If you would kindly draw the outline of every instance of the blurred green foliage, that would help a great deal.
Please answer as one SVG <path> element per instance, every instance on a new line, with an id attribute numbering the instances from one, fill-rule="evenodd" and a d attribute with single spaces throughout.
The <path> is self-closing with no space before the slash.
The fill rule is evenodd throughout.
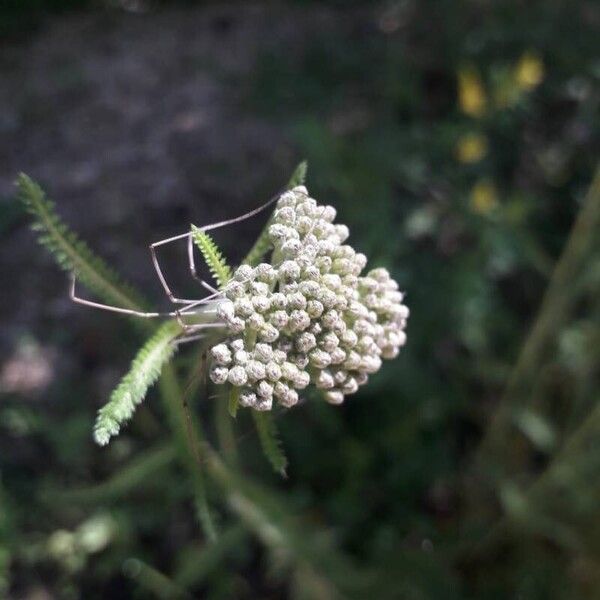
<path id="1" fill-rule="evenodd" d="M 10 393 L 0 408 L 3 434 L 15 447 L 0 460 L 0 578 L 16 599 L 42 586 L 61 598 L 164 598 L 181 597 L 238 598 L 457 598 L 588 599 L 600 595 L 599 420 L 600 263 L 597 233 L 580 224 L 575 240 L 591 241 L 584 248 L 567 246 L 569 232 L 582 208 L 598 160 L 600 139 L 597 4 L 592 2 L 362 2 L 363 18 L 348 18 L 340 9 L 338 27 L 316 29 L 294 52 L 286 52 L 281 39 L 269 40 L 253 74 L 244 83 L 244 108 L 283 126 L 310 164 L 308 183 L 312 193 L 337 207 L 340 220 L 351 226 L 353 243 L 377 263 L 386 264 L 407 291 L 411 311 L 408 347 L 341 410 L 314 401 L 277 419 L 289 463 L 289 480 L 277 480 L 262 458 L 249 416 L 241 413 L 234 426 L 242 469 L 266 489 L 246 489 L 232 511 L 231 480 L 206 487 L 218 526 L 218 539 L 210 545 L 198 530 L 185 472 L 179 464 L 158 402 L 147 402 L 128 430 L 105 452 L 90 448 L 91 408 L 83 403 L 87 380 L 57 382 L 51 393 L 69 399 L 45 415 Z M 522 352 L 560 258 L 568 250 L 569 261 L 544 321 L 544 336 L 531 353 Z M 6 4 L 15 18 L 36 12 L 39 3 Z M 127 339 L 115 350 L 125 361 L 136 345 Z M 198 393 L 194 409 L 209 420 L 212 414 Z M 309 559 L 312 552 L 324 573 L 316 573 Z M 219 440 L 218 432 L 207 426 L 207 437 Z M 303 10 L 308 3 L 296 2 L 289 10 Z"/>

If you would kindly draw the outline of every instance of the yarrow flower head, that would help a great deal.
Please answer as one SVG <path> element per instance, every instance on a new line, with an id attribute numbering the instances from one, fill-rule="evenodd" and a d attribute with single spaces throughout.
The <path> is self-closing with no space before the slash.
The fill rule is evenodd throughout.
<path id="1" fill-rule="evenodd" d="M 280 196 L 268 227 L 268 234 L 273 247 L 271 262 L 252 266 L 245 264 L 239 266 L 223 290 L 223 297 L 218 304 L 217 316 L 225 325 L 228 337 L 210 349 L 211 364 L 210 378 L 217 385 L 228 383 L 240 388 L 239 405 L 260 410 L 271 410 L 274 401 L 287 408 L 298 403 L 300 392 L 311 384 L 324 391 L 324 398 L 333 405 L 342 403 L 346 395 L 355 393 L 382 364 L 382 359 L 394 358 L 406 341 L 405 327 L 409 313 L 397 284 L 383 267 L 362 274 L 368 259 L 345 243 L 350 234 L 346 225 L 335 223 L 336 211 L 332 206 L 320 205 L 310 197 L 305 186 L 298 186 Z"/>

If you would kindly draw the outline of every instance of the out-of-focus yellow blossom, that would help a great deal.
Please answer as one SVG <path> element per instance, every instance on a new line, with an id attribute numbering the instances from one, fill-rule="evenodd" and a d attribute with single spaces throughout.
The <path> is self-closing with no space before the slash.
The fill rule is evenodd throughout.
<path id="1" fill-rule="evenodd" d="M 463 163 L 475 163 L 479 161 L 487 154 L 488 148 L 488 142 L 486 136 L 479 133 L 469 133 L 462 136 L 458 141 L 456 148 L 456 154 L 459 161 Z"/>
<path id="2" fill-rule="evenodd" d="M 490 213 L 498 207 L 498 196 L 494 183 L 486 179 L 480 179 L 473 187 L 470 194 L 470 201 L 471 209 L 476 213 L 485 215 Z"/>
<path id="3" fill-rule="evenodd" d="M 481 117 L 485 112 L 487 104 L 486 92 L 485 92 L 481 78 L 477 70 L 471 67 L 462 67 L 458 73 L 458 99 L 461 110 L 466 114 L 473 117 Z"/>
<path id="4" fill-rule="evenodd" d="M 517 85 L 524 90 L 531 90 L 540 84 L 544 78 L 545 72 L 544 65 L 540 57 L 534 52 L 528 51 L 523 54 L 516 65 L 514 75 Z"/>

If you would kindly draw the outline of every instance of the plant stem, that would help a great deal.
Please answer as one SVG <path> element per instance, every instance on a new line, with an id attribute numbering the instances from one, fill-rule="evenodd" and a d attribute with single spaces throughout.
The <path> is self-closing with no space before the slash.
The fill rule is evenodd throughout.
<path id="1" fill-rule="evenodd" d="M 218 536 L 209 510 L 204 479 L 201 468 L 200 449 L 197 430 L 192 421 L 190 412 L 187 408 L 187 401 L 182 393 L 173 364 L 167 364 L 163 369 L 159 383 L 162 401 L 175 437 L 177 448 L 181 459 L 187 467 L 192 479 L 199 519 L 204 532 L 209 540 L 214 541 Z"/>
<path id="2" fill-rule="evenodd" d="M 600 167 L 596 173 L 588 191 L 584 204 L 577 217 L 563 251 L 557 263 L 545 294 L 537 317 L 523 346 L 496 412 L 493 417 L 476 454 L 476 460 L 501 457 L 506 447 L 506 437 L 509 432 L 514 409 L 517 402 L 526 391 L 543 357 L 545 351 L 568 314 L 576 298 L 573 282 L 580 271 L 586 256 L 600 227 Z"/>

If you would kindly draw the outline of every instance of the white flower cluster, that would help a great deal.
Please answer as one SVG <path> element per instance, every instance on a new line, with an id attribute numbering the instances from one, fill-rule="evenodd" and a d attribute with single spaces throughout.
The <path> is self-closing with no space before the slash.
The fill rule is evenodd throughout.
<path id="1" fill-rule="evenodd" d="M 264 263 L 257 266 L 241 265 L 223 291 L 225 299 L 218 304 L 217 315 L 226 325 L 230 338 L 211 348 L 212 365 L 209 375 L 215 384 L 229 383 L 240 388 L 239 404 L 261 410 L 271 410 L 274 398 L 283 406 L 290 407 L 298 402 L 298 392 L 311 383 L 323 390 L 327 402 L 339 404 L 368 380 L 369 375 L 379 370 L 383 358 L 394 358 L 407 339 L 404 331 L 409 313 L 397 284 L 383 268 L 374 269 L 365 276 L 360 276 L 368 259 L 344 243 L 350 234 L 346 225 L 334 224 L 336 213 L 334 207 L 318 205 L 302 185 L 280 196 L 269 227 L 269 235 L 273 245 L 272 264 Z"/>

